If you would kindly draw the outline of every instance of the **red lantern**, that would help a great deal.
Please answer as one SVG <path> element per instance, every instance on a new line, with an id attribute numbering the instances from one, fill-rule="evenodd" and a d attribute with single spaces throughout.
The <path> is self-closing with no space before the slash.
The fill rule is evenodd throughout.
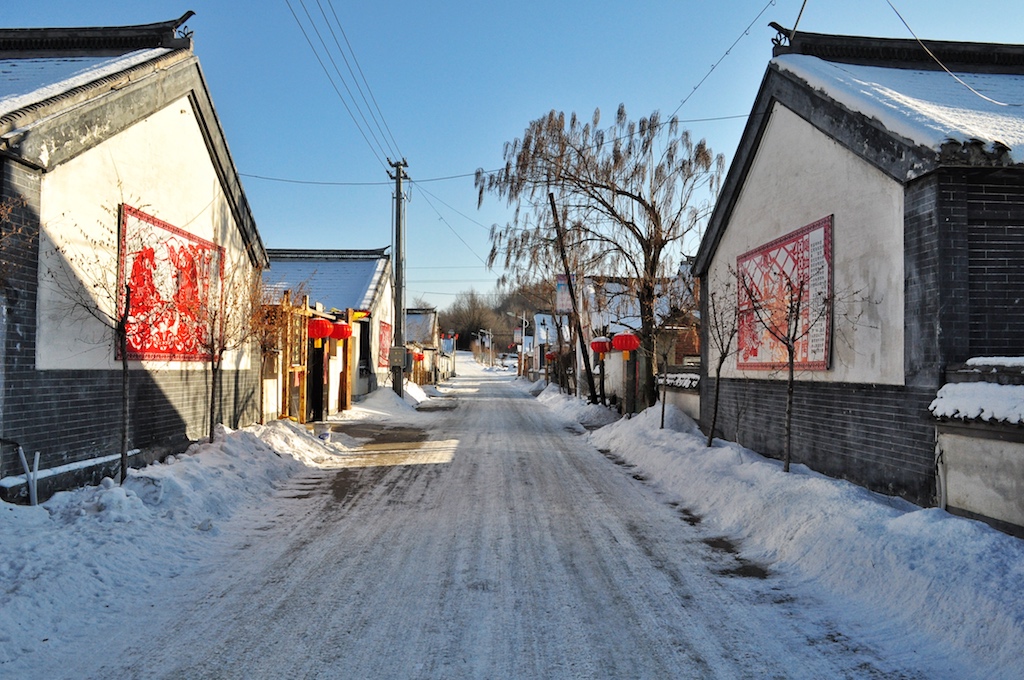
<path id="1" fill-rule="evenodd" d="M 416 352 L 415 354 L 414 352 L 414 361 L 418 362 L 422 362 L 425 358 L 425 354 L 423 353 Z"/>
<path id="2" fill-rule="evenodd" d="M 629 361 L 629 352 L 637 350 L 640 346 L 640 339 L 635 335 L 629 332 L 625 332 L 614 335 L 612 342 L 614 349 L 622 351 L 624 360 Z"/>
<path id="3" fill-rule="evenodd" d="M 352 328 L 348 323 L 340 322 L 336 322 L 332 324 L 332 330 L 330 336 L 332 339 L 339 340 L 343 340 L 352 336 Z"/>
<path id="4" fill-rule="evenodd" d="M 309 321 L 307 327 L 308 337 L 314 340 L 314 347 L 320 348 L 322 339 L 330 336 L 333 329 L 333 325 L 329 320 L 322 318 L 314 318 Z"/>
<path id="5" fill-rule="evenodd" d="M 593 339 L 590 346 L 593 351 L 599 354 L 600 359 L 604 360 L 604 355 L 612 349 L 612 342 L 609 338 L 602 336 Z"/>
<path id="6" fill-rule="evenodd" d="M 549 362 L 555 361 L 556 360 L 558 356 L 556 352 L 547 352 L 545 355 L 546 360 Z"/>

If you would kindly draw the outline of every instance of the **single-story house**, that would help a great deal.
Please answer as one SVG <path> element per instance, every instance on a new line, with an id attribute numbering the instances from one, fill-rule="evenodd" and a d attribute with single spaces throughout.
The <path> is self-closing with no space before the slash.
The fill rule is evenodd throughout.
<path id="1" fill-rule="evenodd" d="M 356 401 L 391 379 L 389 360 L 394 319 L 392 265 L 386 248 L 365 250 L 267 249 L 271 266 L 263 275 L 264 284 L 278 290 L 305 295 L 325 311 L 348 320 L 352 326 L 352 362 L 354 370 L 347 372 L 351 379 L 350 393 Z M 328 376 L 322 384 L 325 390 L 322 400 L 309 399 L 309 420 L 321 420 L 341 408 L 341 379 L 345 366 L 338 343 L 324 343 L 322 351 L 310 356 L 309 380 L 318 380 L 320 375 Z M 319 391 L 311 386 L 308 393 L 315 396 Z"/>
<path id="2" fill-rule="evenodd" d="M 445 351 L 442 345 L 438 313 L 434 307 L 425 307 L 421 308 L 407 308 L 405 314 L 405 338 L 407 346 L 414 355 L 423 355 L 418 361 L 414 361 L 410 379 L 417 384 L 435 384 L 450 377 L 452 372 L 453 362 L 452 354 Z"/>
<path id="3" fill-rule="evenodd" d="M 935 422 L 929 411 L 950 365 L 978 357 L 1024 355 L 1024 146 L 1024 46 L 870 38 L 796 32 L 774 25 L 780 34 L 694 265 L 701 289 L 702 343 L 701 422 L 710 423 L 715 365 L 721 350 L 709 342 L 709 300 L 729 301 L 739 331 L 723 369 L 716 434 L 775 457 L 784 453 L 788 351 L 768 328 L 793 312 L 795 380 L 792 441 L 794 461 L 875 490 L 928 505 L 937 502 Z"/>
<path id="4" fill-rule="evenodd" d="M 39 495 L 71 484 L 92 481 L 117 469 L 121 440 L 122 379 L 126 372 L 130 406 L 126 431 L 132 464 L 142 464 L 208 435 L 212 343 L 230 325 L 242 324 L 243 291 L 250 291 L 267 257 L 184 22 L 191 12 L 177 20 L 148 25 L 101 28 L 0 29 L 0 204 L 7 207 L 1 226 L 0 306 L 0 435 L 5 441 L 0 458 L 0 494 L 7 498 L 24 496 L 25 488 L 16 442 L 28 453 L 40 452 Z M 211 406 L 218 421 L 237 427 L 257 419 L 258 360 L 249 346 L 232 347 L 224 357 L 221 387 Z M 118 322 L 124 325 L 125 346 L 116 341 Z"/>

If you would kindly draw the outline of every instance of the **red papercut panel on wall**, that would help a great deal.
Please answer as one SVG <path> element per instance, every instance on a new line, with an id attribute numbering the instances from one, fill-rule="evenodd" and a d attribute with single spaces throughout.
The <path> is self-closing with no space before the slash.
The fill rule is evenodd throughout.
<path id="1" fill-rule="evenodd" d="M 379 333 L 379 352 L 378 367 L 385 368 L 390 367 L 390 351 L 392 340 L 392 329 L 391 324 L 381 321 Z"/>
<path id="2" fill-rule="evenodd" d="M 737 273 L 744 281 L 738 288 L 738 309 L 739 319 L 737 368 L 742 369 L 776 370 L 787 366 L 787 348 L 775 335 L 795 337 L 794 367 L 799 370 L 824 370 L 829 368 L 832 319 L 830 315 L 832 294 L 832 216 L 829 216 L 737 257 Z M 790 310 L 796 309 L 797 305 L 791 304 L 791 291 L 799 292 L 798 328 L 790 335 L 786 330 Z"/>
<path id="3" fill-rule="evenodd" d="M 212 321 L 220 317 L 220 295 L 223 264 L 223 249 L 215 244 L 164 222 L 133 207 L 122 205 L 120 222 L 119 313 L 124 314 L 125 284 L 131 287 L 131 300 L 127 328 L 127 358 L 135 360 L 209 361 Z"/>

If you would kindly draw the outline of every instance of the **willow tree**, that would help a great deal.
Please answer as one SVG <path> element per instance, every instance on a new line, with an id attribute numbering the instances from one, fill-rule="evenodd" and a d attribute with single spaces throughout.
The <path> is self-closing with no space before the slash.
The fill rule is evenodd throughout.
<path id="1" fill-rule="evenodd" d="M 529 124 L 522 137 L 504 145 L 505 167 L 490 174 L 478 169 L 475 181 L 480 205 L 488 192 L 515 208 L 513 220 L 491 228 L 490 265 L 502 260 L 509 276 L 529 280 L 529 272 L 557 269 L 556 228 L 546 196 L 552 192 L 562 212 L 566 240 L 584 274 L 622 277 L 636 301 L 640 320 L 641 351 L 647 359 L 641 388 L 647 405 L 657 402 L 657 389 L 653 371 L 656 328 L 656 308 L 663 284 L 675 276 L 685 248 L 696 245 L 698 229 L 709 213 L 724 170 L 723 156 L 715 156 L 704 140 L 694 143 L 688 131 L 682 128 L 676 116 L 664 122 L 657 111 L 638 121 L 629 121 L 624 105 L 619 105 L 614 126 L 601 130 L 599 110 L 588 123 L 555 110 Z"/>

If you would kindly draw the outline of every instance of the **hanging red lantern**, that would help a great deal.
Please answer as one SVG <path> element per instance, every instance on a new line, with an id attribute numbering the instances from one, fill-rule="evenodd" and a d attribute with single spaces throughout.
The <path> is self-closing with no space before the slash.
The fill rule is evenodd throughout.
<path id="1" fill-rule="evenodd" d="M 593 351 L 599 354 L 600 360 L 604 360 L 604 355 L 612 350 L 612 342 L 608 337 L 600 336 L 593 339 L 590 345 L 592 350 Z"/>
<path id="2" fill-rule="evenodd" d="M 332 323 L 332 330 L 329 337 L 336 340 L 343 340 L 352 336 L 352 327 L 348 323 L 340 322 Z"/>
<path id="3" fill-rule="evenodd" d="M 559 355 L 555 352 L 547 352 L 545 355 L 546 360 L 549 362 L 555 361 Z"/>
<path id="4" fill-rule="evenodd" d="M 612 340 L 613 348 L 623 352 L 623 356 L 624 360 L 629 361 L 629 352 L 638 350 L 640 346 L 640 340 L 634 333 L 624 332 L 615 335 Z"/>
<path id="5" fill-rule="evenodd" d="M 330 337 L 334 325 L 329 320 L 322 318 L 313 318 L 308 322 L 307 327 L 308 337 L 314 340 L 314 346 L 318 348 L 321 347 L 322 339 Z"/>

